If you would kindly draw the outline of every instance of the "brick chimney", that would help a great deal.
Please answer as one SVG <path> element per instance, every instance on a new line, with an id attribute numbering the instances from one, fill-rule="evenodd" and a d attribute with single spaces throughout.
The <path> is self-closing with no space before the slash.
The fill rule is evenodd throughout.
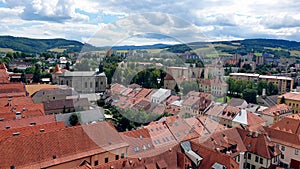
<path id="1" fill-rule="evenodd" d="M 22 117 L 21 116 L 21 112 L 16 112 L 16 119 L 21 119 Z"/>

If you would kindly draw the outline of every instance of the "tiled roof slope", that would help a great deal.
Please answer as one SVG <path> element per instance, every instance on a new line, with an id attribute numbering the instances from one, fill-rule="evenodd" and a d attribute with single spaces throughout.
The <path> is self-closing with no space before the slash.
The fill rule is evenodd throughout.
<path id="1" fill-rule="evenodd" d="M 153 150 L 154 147 L 152 143 L 152 138 L 151 140 L 150 135 L 147 129 L 143 128 L 142 129 L 134 130 L 120 133 L 121 136 L 123 140 L 129 144 L 128 152 L 128 156 L 132 158 L 134 157 L 139 158 L 141 153 L 145 152 L 146 155 L 149 150 Z"/>
<path id="2" fill-rule="evenodd" d="M 197 154 L 198 154 L 203 158 L 199 166 L 198 165 L 198 169 L 210 169 L 216 163 L 218 163 L 225 166 L 228 169 L 238 169 L 239 167 L 238 163 L 233 159 L 229 156 L 216 151 L 196 143 L 191 142 L 192 148 L 193 151 L 197 150 Z"/>
<path id="3" fill-rule="evenodd" d="M 11 137 L 7 139 L 0 141 L 0 153 L 1 159 L 0 164 L 0 168 L 8 168 L 13 164 L 16 168 L 28 165 L 28 168 L 41 168 L 46 167 L 55 163 L 57 164 L 84 157 L 97 153 L 104 152 L 119 147 L 123 147 L 127 146 L 115 129 L 111 125 L 106 122 L 102 122 L 83 126 L 72 127 L 55 131 L 34 134 L 32 135 Z M 57 159 L 52 159 L 54 154 Z"/>
<path id="4" fill-rule="evenodd" d="M 30 123 L 35 123 L 37 125 L 41 125 L 56 122 L 55 119 L 55 115 L 47 115 L 45 116 L 38 116 L 34 117 L 24 118 L 17 120 L 0 121 L 0 133 L 2 129 L 3 130 L 6 130 L 7 125 L 10 129 L 19 128 L 25 127 L 30 125 Z"/>
<path id="5" fill-rule="evenodd" d="M 299 130 L 300 124 L 300 120 L 298 119 L 290 118 L 286 117 L 282 119 L 271 126 L 270 128 L 287 132 L 299 135 L 300 133 L 300 128 Z"/>
<path id="6" fill-rule="evenodd" d="M 63 122 L 53 122 L 55 123 L 50 123 L 39 125 L 33 125 L 31 126 L 29 125 L 25 127 L 19 128 L 8 129 L 0 131 L 0 140 L 6 139 L 10 137 L 16 137 L 30 135 L 41 132 L 45 132 L 54 131 L 56 130 L 65 128 L 65 126 Z M 14 134 L 19 135 L 17 136 L 13 136 Z"/>
<path id="7" fill-rule="evenodd" d="M 267 135 L 256 133 L 252 133 L 248 131 L 238 128 L 237 129 L 238 131 L 244 144 L 247 149 L 247 151 L 260 156 L 270 159 L 278 155 L 279 154 L 281 154 L 280 150 L 265 136 Z"/>

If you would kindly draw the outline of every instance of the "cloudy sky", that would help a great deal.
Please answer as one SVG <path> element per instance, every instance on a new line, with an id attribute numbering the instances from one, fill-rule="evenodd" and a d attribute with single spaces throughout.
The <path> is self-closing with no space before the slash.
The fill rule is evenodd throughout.
<path id="1" fill-rule="evenodd" d="M 167 0 L 160 1 L 154 0 L 124 0 L 122 1 L 112 0 L 15 0 L 0 0 L 0 35 L 7 35 L 36 38 L 63 38 L 76 40 L 89 43 L 98 46 L 133 44 L 140 45 L 155 43 L 170 43 L 200 41 L 208 41 L 253 38 L 274 38 L 300 41 L 300 1 L 294 0 L 287 0 L 283 1 L 275 0 L 266 1 L 258 0 L 247 1 L 235 0 L 187 0 L 183 1 Z"/>

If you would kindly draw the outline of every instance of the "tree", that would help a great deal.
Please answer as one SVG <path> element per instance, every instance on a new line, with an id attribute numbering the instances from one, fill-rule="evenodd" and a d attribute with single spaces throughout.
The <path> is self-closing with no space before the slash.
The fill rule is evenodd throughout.
<path id="1" fill-rule="evenodd" d="M 33 82 L 37 83 L 40 82 L 41 76 L 41 69 L 39 64 L 37 64 L 36 63 L 34 72 L 33 77 Z"/>
<path id="2" fill-rule="evenodd" d="M 280 100 L 280 104 L 285 104 L 285 97 L 283 95 Z"/>
<path id="3" fill-rule="evenodd" d="M 79 118 L 77 114 L 75 113 L 74 113 L 69 117 L 69 121 L 72 126 L 74 126 L 78 124 L 79 120 Z"/>
<path id="4" fill-rule="evenodd" d="M 179 84 L 182 93 L 185 95 L 189 92 L 192 91 L 199 91 L 199 87 L 196 81 L 185 81 L 181 83 L 180 82 L 180 86 Z"/>
<path id="5" fill-rule="evenodd" d="M 21 77 L 20 81 L 21 79 L 21 82 L 26 83 L 26 76 L 24 72 L 22 72 Z"/>
<path id="6" fill-rule="evenodd" d="M 245 89 L 242 94 L 243 94 L 243 99 L 244 99 L 249 103 L 257 103 L 256 98 L 257 93 L 256 90 L 252 89 Z"/>
<path id="7" fill-rule="evenodd" d="M 267 87 L 267 95 L 277 95 L 278 93 L 278 87 L 274 84 L 272 82 L 268 82 Z"/>
<path id="8" fill-rule="evenodd" d="M 67 62 L 66 65 L 66 69 L 69 70 L 70 70 L 70 62 Z"/>

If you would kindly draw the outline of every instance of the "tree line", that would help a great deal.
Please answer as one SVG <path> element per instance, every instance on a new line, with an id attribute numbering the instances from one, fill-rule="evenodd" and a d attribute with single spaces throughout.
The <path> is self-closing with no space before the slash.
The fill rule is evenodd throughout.
<path id="1" fill-rule="evenodd" d="M 275 95 L 279 92 L 278 88 L 275 84 L 271 82 L 267 82 L 262 80 L 255 83 L 252 81 L 237 79 L 233 78 L 229 78 L 227 79 L 229 96 L 240 97 L 246 100 L 247 102 L 252 103 L 256 103 L 256 96 L 258 95 L 262 95 L 263 93 L 263 89 L 267 90 L 265 94 L 268 96 L 271 95 Z"/>

